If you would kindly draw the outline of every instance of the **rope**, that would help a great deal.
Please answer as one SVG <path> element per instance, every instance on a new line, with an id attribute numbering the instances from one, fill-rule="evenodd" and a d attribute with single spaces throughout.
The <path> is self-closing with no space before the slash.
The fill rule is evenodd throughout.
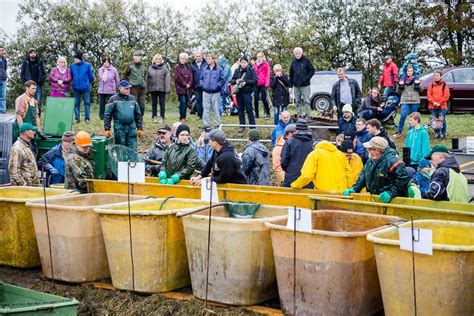
<path id="1" fill-rule="evenodd" d="M 45 211 L 46 221 L 48 237 L 49 251 L 50 258 L 51 276 L 53 284 L 54 286 L 54 279 L 55 281 L 54 274 L 54 269 L 52 253 L 51 236 L 50 232 L 49 219 L 47 205 L 46 188 L 46 184 L 45 169 L 44 171 L 45 166 L 44 163 L 42 167 L 43 187 L 43 192 Z"/>
<path id="2" fill-rule="evenodd" d="M 210 247 L 211 229 L 212 199 L 212 180 L 208 180 L 210 181 L 206 181 L 206 188 L 208 188 L 208 183 L 210 183 L 210 189 L 209 210 L 209 214 L 208 221 L 209 221 L 208 228 L 208 234 L 207 238 L 208 243 L 207 248 L 207 262 L 206 281 L 205 302 L 205 307 L 207 310 L 208 306 L 208 289 L 209 283 L 210 253 Z"/>
<path id="3" fill-rule="evenodd" d="M 296 212 L 297 210 L 295 205 L 294 207 L 294 214 L 293 218 L 294 218 L 293 241 L 294 251 L 293 256 L 294 254 L 293 261 L 293 315 L 296 315 Z"/>
<path id="4" fill-rule="evenodd" d="M 415 240 L 414 235 L 414 229 L 413 216 L 411 216 L 411 224 L 412 244 L 412 261 L 413 281 L 413 286 L 414 306 L 414 312 L 415 316 L 417 316 L 417 307 L 416 288 L 416 281 L 415 262 L 415 253 L 414 249 L 415 241 L 419 241 L 420 240 Z"/>
<path id="5" fill-rule="evenodd" d="M 128 160 L 127 165 L 127 190 L 128 210 L 129 229 L 130 251 L 131 264 L 132 276 L 132 290 L 135 291 L 135 287 L 134 268 L 133 251 L 132 232 L 131 217 L 130 196 L 130 167 L 133 168 L 137 165 L 135 161 L 132 166 L 130 160 Z"/>

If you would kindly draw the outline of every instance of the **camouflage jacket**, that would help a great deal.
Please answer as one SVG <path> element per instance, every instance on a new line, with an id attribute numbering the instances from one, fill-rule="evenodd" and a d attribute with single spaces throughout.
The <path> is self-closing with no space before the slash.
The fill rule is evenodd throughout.
<path id="1" fill-rule="evenodd" d="M 34 153 L 33 152 L 30 143 L 24 140 L 19 136 L 17 140 L 13 145 L 10 152 L 8 168 L 10 179 L 11 184 L 15 186 L 37 186 L 40 184 L 38 170 Z"/>
<path id="2" fill-rule="evenodd" d="M 82 193 L 87 193 L 87 184 L 86 179 L 94 179 L 94 164 L 92 160 L 92 153 L 86 154 L 81 152 L 76 149 L 66 158 L 65 165 L 65 188 L 68 189 L 78 190 Z"/>

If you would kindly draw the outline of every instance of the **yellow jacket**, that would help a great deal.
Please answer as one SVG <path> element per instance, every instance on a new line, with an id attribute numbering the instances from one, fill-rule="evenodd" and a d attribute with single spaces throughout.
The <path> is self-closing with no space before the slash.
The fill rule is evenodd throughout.
<path id="1" fill-rule="evenodd" d="M 355 182 L 357 181 L 358 177 L 364 166 L 361 158 L 358 154 L 354 153 L 353 154 L 350 161 L 349 159 L 349 165 L 351 169 L 352 177 L 352 178 L 349 184 L 349 187 L 352 187 Z"/>
<path id="2" fill-rule="evenodd" d="M 301 176 L 291 184 L 291 188 L 302 188 L 312 181 L 316 190 L 341 191 L 345 190 L 350 187 L 349 183 L 351 183 L 353 177 L 351 169 L 345 156 L 341 151 L 337 150 L 336 146 L 327 141 L 321 141 L 307 157 L 303 165 L 301 172 Z"/>

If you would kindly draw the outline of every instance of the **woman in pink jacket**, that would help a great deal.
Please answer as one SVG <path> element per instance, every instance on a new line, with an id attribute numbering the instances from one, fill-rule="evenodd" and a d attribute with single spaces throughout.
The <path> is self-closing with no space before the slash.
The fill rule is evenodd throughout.
<path id="1" fill-rule="evenodd" d="M 264 107 L 264 116 L 267 121 L 270 117 L 270 109 L 268 101 L 268 88 L 270 84 L 270 68 L 269 64 L 266 60 L 265 55 L 261 52 L 257 54 L 257 60 L 254 66 L 254 69 L 258 77 L 258 81 L 255 87 L 254 97 L 255 117 L 258 118 L 259 114 L 258 104 L 260 99 L 262 100 Z"/>
<path id="2" fill-rule="evenodd" d="M 49 77 L 51 84 L 50 96 L 55 97 L 69 97 L 69 86 L 72 79 L 70 71 L 67 66 L 67 62 L 65 57 L 60 56 L 57 61 L 57 65 L 52 70 Z"/>

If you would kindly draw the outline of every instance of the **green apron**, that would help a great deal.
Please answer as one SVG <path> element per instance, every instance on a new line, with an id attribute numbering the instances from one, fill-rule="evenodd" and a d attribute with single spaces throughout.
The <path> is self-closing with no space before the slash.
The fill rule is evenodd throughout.
<path id="1" fill-rule="evenodd" d="M 27 111 L 25 117 L 23 118 L 23 122 L 33 124 L 31 125 L 36 126 L 36 105 L 34 106 L 28 105 Z M 12 133 L 13 137 L 12 143 L 16 142 L 19 136 L 19 125 L 17 121 L 17 120 L 14 121 Z M 34 140 L 32 140 L 31 144 L 34 152 L 36 153 L 37 147 L 38 134 L 36 132 Z"/>

